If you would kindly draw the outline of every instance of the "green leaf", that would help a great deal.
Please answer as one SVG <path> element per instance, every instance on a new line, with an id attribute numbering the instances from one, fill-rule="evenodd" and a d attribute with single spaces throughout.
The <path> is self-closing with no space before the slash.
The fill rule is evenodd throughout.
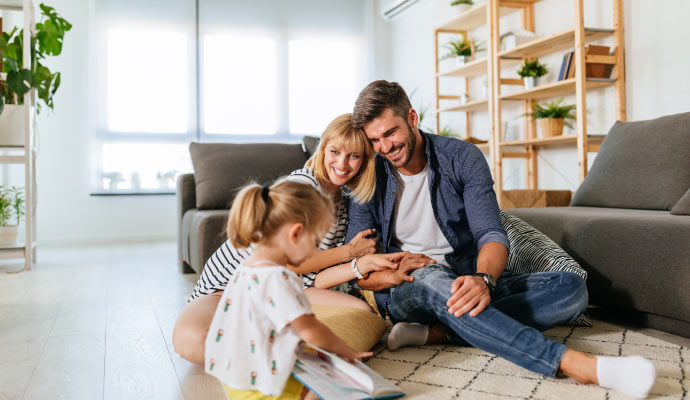
<path id="1" fill-rule="evenodd" d="M 5 102 L 4 95 L 0 95 L 0 113 L 1 115 L 4 109 Z"/>
<path id="2" fill-rule="evenodd" d="M 22 69 L 21 71 L 9 71 L 7 75 L 7 83 L 11 91 L 16 93 L 18 96 L 22 96 L 28 92 L 31 89 L 33 81 L 33 74 L 30 70 L 26 69 Z"/>

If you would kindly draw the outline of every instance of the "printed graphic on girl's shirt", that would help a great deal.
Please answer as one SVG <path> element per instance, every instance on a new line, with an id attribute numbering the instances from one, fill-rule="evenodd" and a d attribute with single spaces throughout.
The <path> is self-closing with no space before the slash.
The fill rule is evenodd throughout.
<path id="1" fill-rule="evenodd" d="M 229 307 L 231 304 L 231 299 L 228 298 L 225 303 L 224 310 L 224 312 L 227 312 L 229 308 Z"/>
<path id="2" fill-rule="evenodd" d="M 212 371 L 215 365 L 215 361 L 214 359 L 210 359 L 210 363 L 209 370 Z"/>
<path id="3" fill-rule="evenodd" d="M 269 342 L 272 343 L 275 341 L 275 331 L 273 328 L 270 332 L 269 338 Z"/>
<path id="4" fill-rule="evenodd" d="M 267 299 L 270 304 L 274 307 L 275 307 L 275 304 L 272 298 L 272 297 L 269 296 Z"/>
<path id="5" fill-rule="evenodd" d="M 257 373 L 254 371 L 252 371 L 251 374 L 251 384 L 254 385 L 255 385 L 256 381 Z"/>
<path id="6" fill-rule="evenodd" d="M 277 371 L 276 365 L 276 361 L 274 360 L 272 360 L 272 374 L 275 375 L 276 375 Z"/>
<path id="7" fill-rule="evenodd" d="M 256 274 L 253 274 L 251 277 L 254 282 L 255 282 L 258 286 L 259 282 L 258 278 Z"/>
<path id="8" fill-rule="evenodd" d="M 250 342 L 251 349 L 251 353 L 255 353 L 255 342 L 256 341 L 252 340 Z"/>
<path id="9" fill-rule="evenodd" d="M 216 342 L 219 342 L 223 334 L 223 329 L 218 329 L 216 340 Z"/>

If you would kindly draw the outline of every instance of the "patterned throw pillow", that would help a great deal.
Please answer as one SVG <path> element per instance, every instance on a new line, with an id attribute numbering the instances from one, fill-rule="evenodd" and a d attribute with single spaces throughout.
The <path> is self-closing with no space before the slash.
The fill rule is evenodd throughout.
<path id="1" fill-rule="evenodd" d="M 501 211 L 502 224 L 508 236 L 510 251 L 506 269 L 517 274 L 558 271 L 570 272 L 576 274 L 586 281 L 587 277 L 587 272 L 561 248 L 548 237 L 522 220 L 506 212 Z M 592 327 L 592 321 L 586 315 L 582 314 L 569 325 Z"/>

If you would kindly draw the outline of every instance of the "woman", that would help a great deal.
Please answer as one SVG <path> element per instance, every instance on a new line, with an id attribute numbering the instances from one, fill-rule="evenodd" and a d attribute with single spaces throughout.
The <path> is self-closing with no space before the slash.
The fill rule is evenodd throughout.
<path id="1" fill-rule="evenodd" d="M 320 144 L 316 152 L 305 164 L 305 168 L 292 172 L 288 179 L 312 184 L 331 196 L 335 205 L 336 222 L 319 244 L 320 250 L 296 269 L 303 273 L 305 293 L 312 304 L 351 307 L 373 311 L 367 303 L 352 295 L 353 291 L 347 282 L 370 272 L 395 267 L 402 254 L 375 254 L 377 239 L 366 238 L 375 232 L 370 230 L 361 232 L 347 244 L 343 244 L 347 227 L 348 196 L 359 202 L 366 202 L 373 196 L 375 187 L 374 153 L 363 131 L 352 127 L 350 122 L 351 114 L 344 114 L 333 120 L 322 134 Z M 173 333 L 173 345 L 177 353 L 190 362 L 203 365 L 204 341 L 219 300 L 236 267 L 251 255 L 252 249 L 237 250 L 227 240 L 208 260 L 199 278 L 189 302 L 178 317 Z M 312 272 L 323 268 L 318 274 Z"/>

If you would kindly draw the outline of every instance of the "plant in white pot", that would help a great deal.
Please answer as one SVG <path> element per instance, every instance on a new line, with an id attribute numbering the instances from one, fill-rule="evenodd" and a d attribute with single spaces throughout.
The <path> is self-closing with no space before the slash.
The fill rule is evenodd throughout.
<path id="1" fill-rule="evenodd" d="M 545 65 L 540 63 L 538 58 L 532 61 L 525 59 L 521 67 L 517 72 L 519 76 L 523 77 L 523 82 L 526 89 L 530 89 L 534 87 L 538 86 L 538 81 L 539 77 L 546 75 L 548 72 Z"/>
<path id="2" fill-rule="evenodd" d="M 0 185 L 0 245 L 16 245 L 18 238 L 18 226 L 25 214 L 24 209 L 24 198 L 23 189 L 15 186 L 8 188 Z"/>
<path id="3" fill-rule="evenodd" d="M 23 145 L 24 120 L 22 110 L 24 106 L 24 95 L 32 89 L 36 89 L 36 97 L 42 101 L 45 105 L 52 109 L 54 96 L 60 85 L 61 76 L 59 72 L 53 72 L 43 64 L 48 56 L 57 56 L 61 54 L 65 33 L 71 29 L 72 25 L 58 14 L 55 9 L 40 3 L 41 15 L 41 21 L 36 23 L 35 32 L 31 39 L 31 65 L 27 66 L 23 64 L 23 29 L 19 30 L 15 27 L 8 32 L 3 32 L 0 36 L 0 61 L 6 76 L 0 82 L 0 143 L 7 145 Z M 40 112 L 41 104 L 36 102 L 36 111 Z M 23 133 L 17 136 L 17 132 Z"/>
<path id="4" fill-rule="evenodd" d="M 479 42 L 475 43 L 473 39 L 467 40 L 463 35 L 447 42 L 444 46 L 449 52 L 440 59 L 455 58 L 459 67 L 460 66 L 471 60 L 472 57 L 476 52 L 483 51 Z"/>
<path id="5" fill-rule="evenodd" d="M 468 10 L 474 4 L 472 0 L 454 0 L 450 2 L 450 5 L 454 7 L 457 13 L 457 14 L 461 14 Z"/>

